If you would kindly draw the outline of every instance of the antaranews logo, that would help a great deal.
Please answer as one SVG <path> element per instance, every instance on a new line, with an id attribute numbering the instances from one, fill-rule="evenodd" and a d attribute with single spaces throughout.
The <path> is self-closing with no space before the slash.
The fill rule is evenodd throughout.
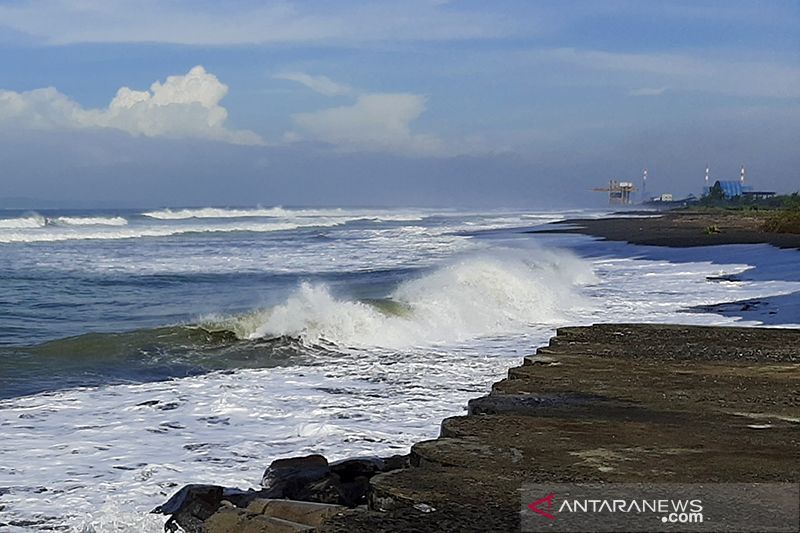
<path id="1" fill-rule="evenodd" d="M 601 514 L 614 513 L 656 514 L 662 523 L 677 523 L 682 524 L 703 522 L 703 510 L 702 499 L 630 499 L 618 498 L 612 499 L 604 498 L 580 499 L 574 498 L 562 500 L 554 511 L 560 514 L 567 513 Z M 553 521 L 557 518 L 550 511 L 555 508 L 554 501 L 555 493 L 551 493 L 529 504 L 528 509 L 546 519 Z"/>
<path id="2" fill-rule="evenodd" d="M 536 501 L 529 504 L 527 508 L 532 511 L 549 520 L 555 520 L 554 516 L 548 512 L 552 506 L 552 501 L 555 496 L 555 493 L 551 493 L 546 496 Z M 539 506 L 547 503 L 547 511 L 540 509 Z"/>
<path id="3" fill-rule="evenodd" d="M 767 531 L 794 533 L 800 530 L 800 483 L 717 483 L 699 484 L 601 483 L 571 484 L 562 483 L 530 484 L 521 486 L 520 526 L 522 531 L 581 531 L 612 532 L 639 531 L 645 532 L 732 531 Z"/>

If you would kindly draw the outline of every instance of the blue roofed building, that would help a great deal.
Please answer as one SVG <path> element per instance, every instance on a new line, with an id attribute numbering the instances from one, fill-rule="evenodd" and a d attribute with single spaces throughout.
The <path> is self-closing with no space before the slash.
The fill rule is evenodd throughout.
<path id="1" fill-rule="evenodd" d="M 746 192 L 749 187 L 745 187 L 739 180 L 723 181 L 720 180 L 715 182 L 714 187 L 719 186 L 723 193 L 725 199 L 732 199 L 741 196 Z"/>

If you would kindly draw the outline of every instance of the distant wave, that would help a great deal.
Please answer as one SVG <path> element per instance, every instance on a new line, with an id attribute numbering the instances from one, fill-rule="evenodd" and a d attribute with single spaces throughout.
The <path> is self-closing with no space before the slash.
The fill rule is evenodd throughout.
<path id="1" fill-rule="evenodd" d="M 145 212 L 141 215 L 151 218 L 161 220 L 210 219 L 269 217 L 279 218 L 326 217 L 339 217 L 354 220 L 364 219 L 392 221 L 409 221 L 422 220 L 423 216 L 418 213 L 400 213 L 380 211 L 354 210 L 338 208 L 328 209 L 288 209 L 281 207 L 241 209 L 235 209 L 206 207 L 204 208 L 166 209 Z"/>
<path id="2" fill-rule="evenodd" d="M 62 216 L 53 218 L 47 219 L 48 224 L 56 225 L 79 226 L 90 226 L 94 225 L 99 226 L 123 226 L 128 224 L 128 222 L 125 218 L 117 216 L 115 217 L 72 217 Z"/>
<path id="3" fill-rule="evenodd" d="M 384 301 L 362 301 L 336 299 L 325 284 L 303 283 L 285 303 L 270 309 L 220 321 L 206 327 L 231 331 L 242 339 L 285 337 L 298 338 L 312 346 L 329 343 L 339 346 L 368 346 L 395 348 L 457 342 L 484 336 L 518 331 L 531 324 L 551 323 L 563 319 L 566 313 L 585 303 L 578 290 L 579 286 L 594 281 L 595 277 L 588 263 L 568 253 L 539 251 L 533 259 L 510 251 L 499 256 L 472 256 L 438 269 L 420 278 L 403 283 Z"/>
<path id="4" fill-rule="evenodd" d="M 178 220 L 196 218 L 238 218 L 261 217 L 276 217 L 285 216 L 287 211 L 280 207 L 268 208 L 239 209 L 216 208 L 208 207 L 206 208 L 167 209 L 145 212 L 141 215 L 151 218 L 162 220 Z"/>
<path id="5" fill-rule="evenodd" d="M 113 217 L 76 217 L 62 216 L 50 218 L 34 213 L 33 213 L 22 217 L 7 219 L 0 219 L 0 229 L 24 229 L 43 228 L 47 226 L 123 226 L 129 224 L 125 218 L 117 216 Z"/>
<path id="6" fill-rule="evenodd" d="M 43 230 L 29 231 L 32 226 L 16 226 L 7 231 L 0 231 L 0 243 L 23 243 L 52 242 L 78 240 L 107 240 L 128 239 L 150 237 L 163 237 L 191 233 L 259 232 L 267 232 L 284 231 L 307 227 L 327 227 L 342 224 L 342 221 L 334 220 L 315 219 L 306 223 L 287 222 L 283 223 L 249 223 L 210 225 L 175 226 L 111 227 L 93 227 L 89 226 L 67 227 L 49 226 Z"/>
<path id="7" fill-rule="evenodd" d="M 46 219 L 38 214 L 33 214 L 27 216 L 9 219 L 0 219 L 0 229 L 13 229 L 36 228 L 44 227 L 46 224 Z"/>

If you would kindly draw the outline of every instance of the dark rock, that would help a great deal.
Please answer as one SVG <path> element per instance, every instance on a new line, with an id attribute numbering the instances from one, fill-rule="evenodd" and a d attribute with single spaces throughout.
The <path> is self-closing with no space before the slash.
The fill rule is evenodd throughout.
<path id="1" fill-rule="evenodd" d="M 366 457 L 362 458 L 356 458 L 340 460 L 330 464 L 331 471 L 339 476 L 343 482 L 348 482 L 360 477 L 371 477 L 377 473 L 386 471 L 386 461 L 378 457 Z"/>
<path id="2" fill-rule="evenodd" d="M 298 491 L 304 486 L 330 476 L 331 472 L 326 458 L 317 454 L 308 456 L 276 460 L 271 463 L 262 476 L 261 484 L 268 494 L 267 498 L 292 498 L 287 495 Z"/>
<path id="3" fill-rule="evenodd" d="M 329 464 L 325 458 L 319 455 L 308 456 L 274 461 L 266 470 L 262 479 L 262 497 L 267 498 L 287 499 L 341 505 L 352 507 L 365 503 L 369 484 L 369 479 L 379 473 L 406 467 L 408 463 L 408 456 L 394 456 L 386 459 L 375 457 L 358 458 L 342 460 Z"/>
<path id="4" fill-rule="evenodd" d="M 183 487 L 166 502 L 151 511 L 153 513 L 172 515 L 165 525 L 165 531 L 184 531 L 188 533 L 201 532 L 203 522 L 218 510 L 223 500 L 227 501 L 238 507 L 246 507 L 254 500 L 262 495 L 261 491 L 250 490 L 246 491 L 234 488 L 225 488 L 214 485 L 192 484 Z"/>
<path id="5" fill-rule="evenodd" d="M 168 501 L 152 510 L 152 513 L 172 515 L 164 526 L 164 530 L 171 532 L 182 530 L 188 533 L 202 533 L 202 522 L 217 511 L 223 498 L 224 487 L 214 485 L 192 484 L 183 487 L 171 497 Z"/>

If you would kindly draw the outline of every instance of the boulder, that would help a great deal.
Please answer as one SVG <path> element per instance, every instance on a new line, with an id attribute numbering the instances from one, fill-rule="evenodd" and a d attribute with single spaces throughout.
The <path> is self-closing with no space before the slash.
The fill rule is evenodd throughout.
<path id="1" fill-rule="evenodd" d="M 206 520 L 203 527 L 203 533 L 291 533 L 316 531 L 315 527 L 249 512 L 238 508 L 222 508 Z"/>
<path id="2" fill-rule="evenodd" d="M 214 485 L 192 484 L 183 487 L 174 494 L 168 501 L 152 510 L 151 513 L 172 515 L 164 526 L 165 531 L 184 531 L 188 533 L 202 532 L 203 522 L 218 510 L 223 501 L 227 501 L 238 507 L 246 507 L 250 502 L 258 497 L 261 493 L 257 491 L 243 491 L 239 489 L 222 487 Z"/>
<path id="3" fill-rule="evenodd" d="M 330 517 L 346 510 L 346 506 L 332 505 L 312 502 L 272 499 L 256 499 L 249 504 L 246 510 L 250 512 L 315 527 L 319 527 Z"/>
<path id="4" fill-rule="evenodd" d="M 287 499 L 341 505 L 352 507 L 365 503 L 369 485 L 369 479 L 376 474 L 405 467 L 408 463 L 408 456 L 394 456 L 386 459 L 375 457 L 355 458 L 329 463 L 321 454 L 301 457 L 277 460 L 270 464 L 262 478 L 262 497 L 272 499 Z"/>
<path id="5" fill-rule="evenodd" d="M 172 515 L 165 524 L 164 529 L 171 532 L 183 530 L 188 533 L 201 533 L 204 521 L 217 511 L 223 498 L 224 487 L 213 485 L 191 484 L 185 486 L 175 493 L 168 501 L 152 510 L 152 513 Z"/>

